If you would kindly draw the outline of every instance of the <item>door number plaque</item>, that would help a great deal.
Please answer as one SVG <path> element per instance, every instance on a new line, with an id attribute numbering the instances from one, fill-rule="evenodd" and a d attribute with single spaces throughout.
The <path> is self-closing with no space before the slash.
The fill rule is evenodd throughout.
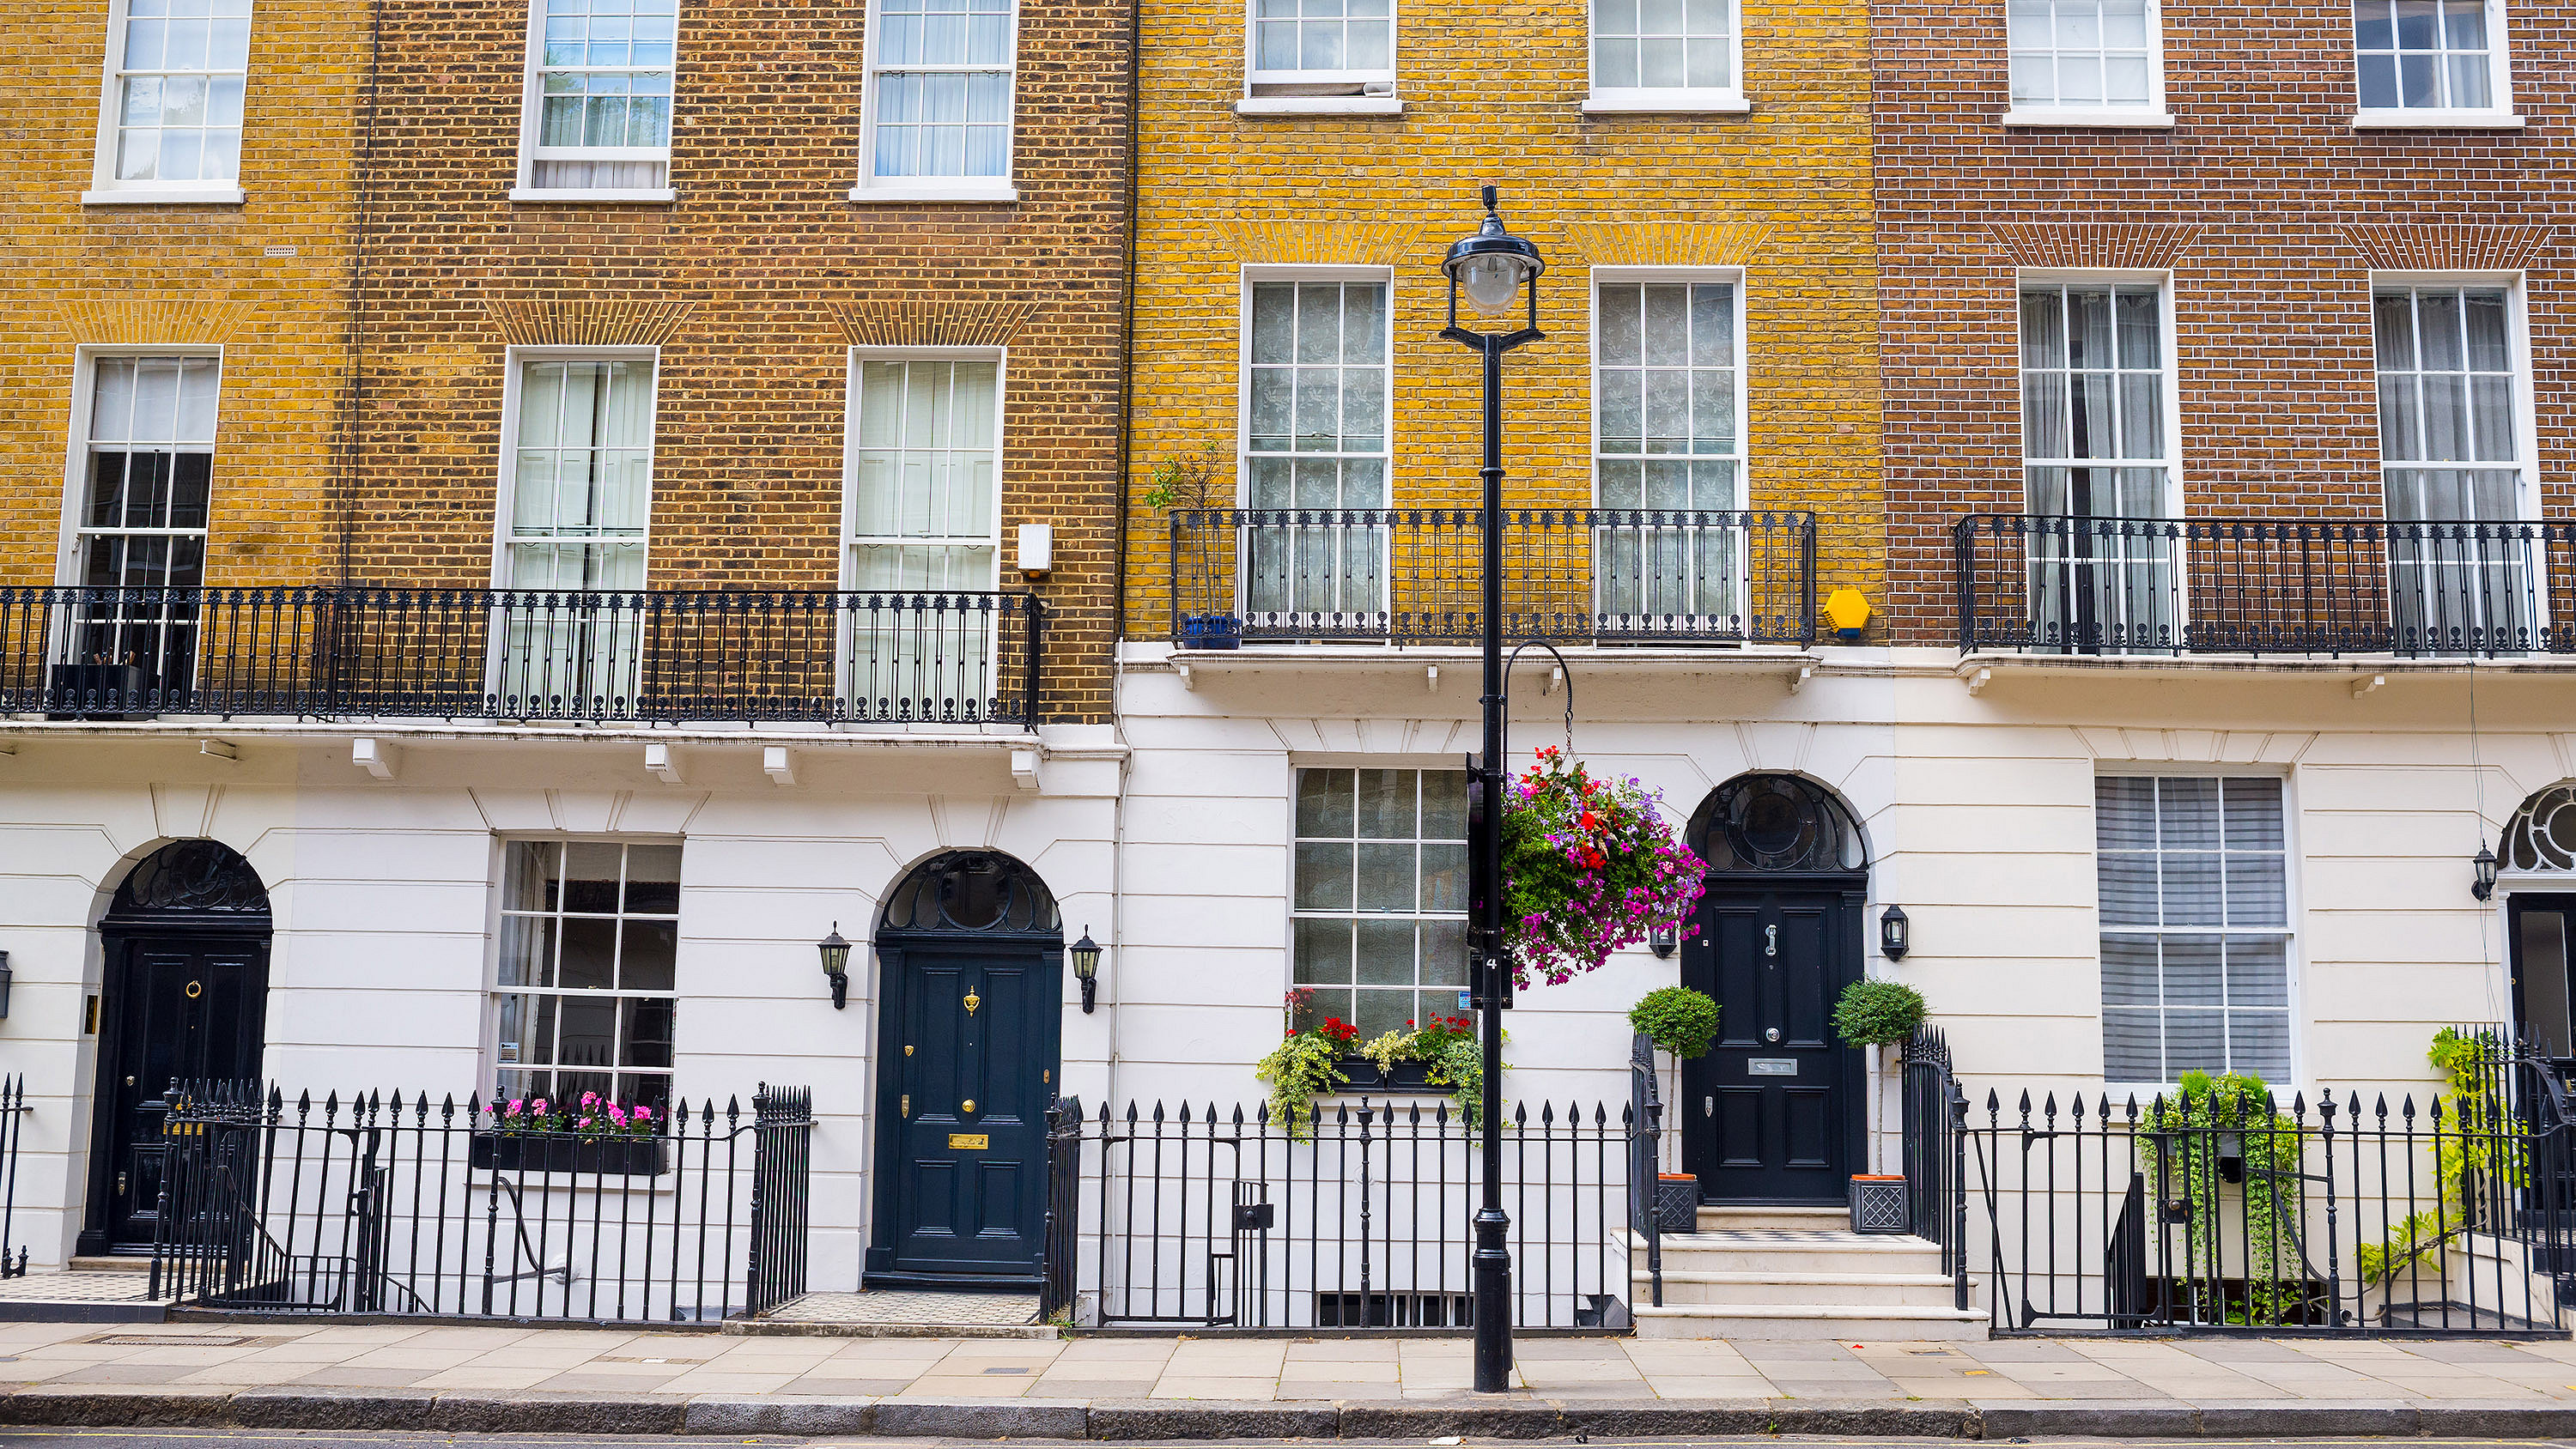
<path id="1" fill-rule="evenodd" d="M 978 1151 L 989 1150 L 989 1134 L 980 1134 L 953 1133 L 948 1136 L 948 1147 L 952 1150 L 969 1150 Z"/>
<path id="2" fill-rule="evenodd" d="M 1769 1076 L 1790 1077 L 1798 1075 L 1798 1061 L 1793 1058 L 1749 1058 L 1747 1064 L 1748 1074 L 1757 1077 Z"/>

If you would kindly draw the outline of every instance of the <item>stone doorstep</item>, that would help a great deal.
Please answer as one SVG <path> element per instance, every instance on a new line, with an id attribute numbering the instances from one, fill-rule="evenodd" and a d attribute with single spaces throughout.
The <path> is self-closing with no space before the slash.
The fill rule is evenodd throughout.
<path id="1" fill-rule="evenodd" d="M 609 1393 L 485 1393 L 285 1386 L 235 1391 L 83 1385 L 34 1387 L 0 1395 L 0 1426 L 379 1429 L 530 1434 L 761 1434 L 998 1439 L 1421 1438 L 1448 1435 L 1532 1440 L 1575 1435 L 1803 1434 L 1987 1439 L 2082 1435 L 2175 1439 L 2328 1436 L 2568 1437 L 2576 1434 L 2576 1405 L 2281 1401 L 2209 1406 L 2091 1402 L 1972 1401 L 1941 1404 L 1828 1399 L 1592 1400 L 1511 1395 L 1500 1402 L 1275 1402 L 1153 1400 L 948 1402 L 777 1395 L 638 1396 Z"/>

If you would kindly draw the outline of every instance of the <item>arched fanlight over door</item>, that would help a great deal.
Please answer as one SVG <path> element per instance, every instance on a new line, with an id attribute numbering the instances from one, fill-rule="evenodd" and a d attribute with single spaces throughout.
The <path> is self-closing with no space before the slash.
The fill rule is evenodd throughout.
<path id="1" fill-rule="evenodd" d="M 2525 803 L 2509 823 L 2503 835 L 2502 866 L 2506 870 L 2576 872 L 2576 781 L 2544 789 Z"/>
<path id="2" fill-rule="evenodd" d="M 1703 805 L 1693 823 L 1691 841 L 1713 872 L 1840 872 L 1866 869 L 1866 850 L 1855 818 L 1834 793 L 1805 778 L 1783 774 L 1746 774 L 1725 782 Z"/>
<path id="3" fill-rule="evenodd" d="M 1005 854 L 989 851 L 949 851 L 930 858 L 911 870 L 888 899 L 882 925 L 890 931 L 933 931 L 999 935 L 1061 933 L 1061 922 L 1052 894 L 1029 866 Z"/>
<path id="4" fill-rule="evenodd" d="M 107 915 L 112 919 L 181 915 L 239 919 L 265 928 L 270 915 L 269 897 L 255 869 L 245 858 L 225 844 L 211 839 L 188 839 L 166 845 L 136 864 L 117 888 Z"/>

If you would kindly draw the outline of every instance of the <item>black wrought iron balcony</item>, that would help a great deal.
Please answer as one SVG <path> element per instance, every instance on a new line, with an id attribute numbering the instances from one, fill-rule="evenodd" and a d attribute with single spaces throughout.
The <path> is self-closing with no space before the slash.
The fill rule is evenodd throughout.
<path id="1" fill-rule="evenodd" d="M 1481 515 L 1473 508 L 1181 510 L 1172 515 L 1171 580 L 1174 641 L 1195 647 L 1311 642 L 1473 643 L 1483 628 Z M 1813 644 L 1815 637 L 1816 527 L 1812 512 L 1570 509 L 1508 509 L 1503 520 L 1503 632 L 1507 638 L 1582 644 Z"/>
<path id="2" fill-rule="evenodd" d="M 2576 654 L 2576 522 L 2413 522 L 2364 519 L 2153 519 L 1971 514 L 1954 527 L 1961 649 L 2081 654 L 2520 655 Z"/>
<path id="3" fill-rule="evenodd" d="M 513 591 L 380 588 L 84 588 L 0 589 L 0 712 L 79 718 L 179 715 L 599 721 L 1034 724 L 1039 706 L 1043 612 L 1034 597 L 1010 593 Z"/>

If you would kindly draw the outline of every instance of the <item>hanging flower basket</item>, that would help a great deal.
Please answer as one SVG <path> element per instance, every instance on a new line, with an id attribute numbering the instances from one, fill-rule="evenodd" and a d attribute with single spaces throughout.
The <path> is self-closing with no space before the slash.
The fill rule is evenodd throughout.
<path id="1" fill-rule="evenodd" d="M 1696 932 L 1689 920 L 1704 888 L 1705 865 L 1674 836 L 1654 793 L 1634 778 L 1599 780 L 1553 746 L 1536 750 L 1536 763 L 1507 787 L 1502 804 L 1504 903 L 1517 984 L 1526 988 L 1534 974 L 1555 985 L 1602 966 L 1612 953 L 1643 941 L 1658 927 L 1685 939 Z"/>

